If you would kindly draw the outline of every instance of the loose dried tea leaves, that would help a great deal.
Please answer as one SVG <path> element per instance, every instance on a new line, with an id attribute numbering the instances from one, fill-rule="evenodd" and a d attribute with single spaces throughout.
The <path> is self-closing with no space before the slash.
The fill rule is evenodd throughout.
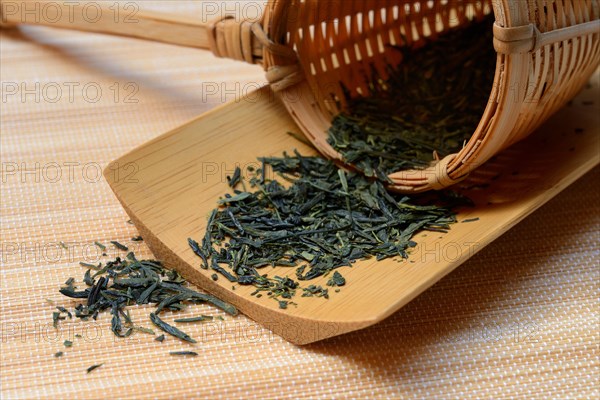
<path id="1" fill-rule="evenodd" d="M 182 323 L 199 322 L 212 320 L 215 319 L 211 316 L 201 315 L 202 316 L 194 317 L 177 319 L 173 320 L 177 323 Z"/>
<path id="2" fill-rule="evenodd" d="M 87 372 L 88 374 L 94 370 L 102 366 L 104 364 L 96 364 L 98 365 L 93 365 L 87 368 Z"/>
<path id="3" fill-rule="evenodd" d="M 91 263 L 80 262 L 79 264 L 84 267 L 89 268 L 96 270 L 99 270 L 101 267 L 99 263 L 99 265 L 89 264 Z"/>
<path id="4" fill-rule="evenodd" d="M 416 49 L 410 47 L 396 48 L 402 55 L 403 60 L 396 68 L 391 68 L 385 81 L 373 73 L 370 96 L 352 99 L 346 110 L 333 119 L 328 141 L 343 157 L 345 161 L 362 171 L 368 176 L 386 180 L 388 174 L 407 169 L 420 169 L 430 166 L 437 157 L 442 158 L 461 149 L 465 141 L 471 137 L 480 121 L 488 102 L 494 80 L 497 56 L 493 47 L 493 20 L 486 18 L 428 41 L 423 47 Z"/>
<path id="5" fill-rule="evenodd" d="M 329 296 L 328 289 L 325 289 L 320 286 L 312 285 L 307 286 L 309 287 L 303 288 L 303 292 L 302 297 L 320 297 L 329 298 Z"/>
<path id="6" fill-rule="evenodd" d="M 205 235 L 200 244 L 191 237 L 188 241 L 192 250 L 200 259 L 202 268 L 212 270 L 241 285 L 253 285 L 256 289 L 251 295 L 258 296 L 262 291 L 279 302 L 280 308 L 287 308 L 299 288 L 304 296 L 329 298 L 327 290 L 316 286 L 300 287 L 299 281 L 309 280 L 331 273 L 330 286 L 343 286 L 346 280 L 334 269 L 352 265 L 355 261 L 374 257 L 378 260 L 394 257 L 407 258 L 409 250 L 417 244 L 410 239 L 418 232 L 424 230 L 446 232 L 456 220 L 452 207 L 460 197 L 447 194 L 411 198 L 388 191 L 382 181 L 369 179 L 359 173 L 343 171 L 331 162 L 320 157 L 304 157 L 297 152 L 292 156 L 261 158 L 263 168 L 249 173 L 251 191 L 235 191 L 226 195 L 217 203 L 221 206 L 210 214 Z M 282 267 L 294 267 L 297 280 L 265 274 L 261 268 Z M 267 179 L 264 169 L 270 167 L 281 179 Z"/>
<path id="7" fill-rule="evenodd" d="M 196 341 L 188 335 L 177 328 L 168 324 L 163 321 L 155 314 L 151 312 L 150 317 L 151 321 L 158 327 L 165 332 L 173 336 L 181 339 L 188 342 L 192 343 L 196 343 Z"/>
<path id="8" fill-rule="evenodd" d="M 155 335 L 155 332 L 151 329 L 139 326 L 135 326 L 134 325 L 133 330 L 148 334 L 153 335 Z"/>
<path id="9" fill-rule="evenodd" d="M 60 312 L 53 312 L 52 316 L 53 320 L 53 327 L 57 329 L 58 325 L 59 320 L 64 320 L 67 318 L 65 317 L 60 315 Z"/>
<path id="10" fill-rule="evenodd" d="M 118 249 L 122 251 L 127 251 L 129 250 L 128 247 L 122 244 L 117 241 L 111 241 L 110 243 L 112 244 Z"/>
<path id="11" fill-rule="evenodd" d="M 172 355 L 177 356 L 198 356 L 198 353 L 191 351 L 172 351 L 168 354 Z"/>
<path id="12" fill-rule="evenodd" d="M 344 286 L 346 282 L 345 278 L 337 271 L 334 271 L 332 277 L 328 280 L 327 285 L 332 287 L 339 286 Z"/>
<path id="13" fill-rule="evenodd" d="M 228 183 L 231 188 L 235 188 L 237 184 L 241 181 L 241 169 L 238 167 L 236 167 L 236 168 L 233 175 L 232 176 L 228 176 L 227 179 Z"/>
<path id="14" fill-rule="evenodd" d="M 135 304 L 143 305 L 151 303 L 156 305 L 156 311 L 150 314 L 151 321 L 162 330 L 187 342 L 196 343 L 191 337 L 160 319 L 157 315 L 163 311 L 179 311 L 189 304 L 209 303 L 231 315 L 237 315 L 237 308 L 211 295 L 195 291 L 186 286 L 187 282 L 175 271 L 164 268 L 159 260 L 138 260 L 131 251 L 125 258 L 119 258 L 94 267 L 96 271 L 92 276 L 90 268 L 86 270 L 83 280 L 87 287 L 83 290 L 79 290 L 74 285 L 75 280 L 71 277 L 59 291 L 64 295 L 71 298 L 84 300 L 85 303 L 78 304 L 74 310 L 74 316 L 83 320 L 95 319 L 100 312 L 107 311 L 112 314 L 111 329 L 117 337 L 128 337 L 135 331 L 155 335 L 152 329 L 135 325 L 126 307 Z M 72 319 L 72 315 L 65 307 L 57 306 L 58 311 L 53 313 L 53 321 L 56 327 L 59 321 L 66 318 L 63 313 Z M 159 341 L 164 340 L 164 334 L 155 339 Z M 66 341 L 65 346 L 72 346 L 71 342 Z M 83 263 L 86 268 L 91 265 Z M 206 315 L 201 317 L 209 319 Z"/>

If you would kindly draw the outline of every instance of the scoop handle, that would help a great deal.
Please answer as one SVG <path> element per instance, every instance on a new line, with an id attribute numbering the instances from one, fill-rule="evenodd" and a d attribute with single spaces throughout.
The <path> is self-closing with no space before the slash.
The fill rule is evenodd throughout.
<path id="1" fill-rule="evenodd" d="M 21 24 L 45 26 L 115 35 L 142 39 L 190 47 L 205 49 L 211 49 L 211 39 L 212 19 L 207 16 L 191 17 L 180 15 L 173 15 L 157 12 L 140 10 L 136 2 L 120 4 L 108 2 L 65 1 L 61 2 L 45 0 L 0 0 L 0 22 L 4 25 L 17 25 Z M 252 52 L 259 56 L 261 49 L 257 46 Z"/>

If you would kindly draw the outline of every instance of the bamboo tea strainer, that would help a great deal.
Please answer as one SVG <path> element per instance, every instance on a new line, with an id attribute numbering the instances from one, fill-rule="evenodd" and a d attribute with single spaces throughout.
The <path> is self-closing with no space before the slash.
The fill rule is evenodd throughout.
<path id="1" fill-rule="evenodd" d="M 397 52 L 392 53 L 391 46 L 417 45 L 425 40 L 493 13 L 495 18 L 493 30 L 497 61 L 494 83 L 486 109 L 476 130 L 458 153 L 447 156 L 428 169 L 398 171 L 390 175 L 393 189 L 405 192 L 417 192 L 448 187 L 462 180 L 474 169 L 508 146 L 524 138 L 575 95 L 583 86 L 600 63 L 600 0 L 269 0 L 261 20 L 246 20 L 226 15 L 209 21 L 138 11 L 129 23 L 116 23 L 114 10 L 104 9 L 96 2 L 91 18 L 85 2 L 79 3 L 22 0 L 18 1 L 0 0 L 2 25 L 33 24 L 115 34 L 210 49 L 215 55 L 262 65 L 273 90 L 279 93 L 286 107 L 306 136 L 322 154 L 341 163 L 341 156 L 327 142 L 327 131 L 334 116 L 344 109 L 348 97 L 369 95 L 368 71 L 376 70 L 385 79 L 388 65 L 397 61 Z M 129 15 L 125 8 L 120 15 Z"/>

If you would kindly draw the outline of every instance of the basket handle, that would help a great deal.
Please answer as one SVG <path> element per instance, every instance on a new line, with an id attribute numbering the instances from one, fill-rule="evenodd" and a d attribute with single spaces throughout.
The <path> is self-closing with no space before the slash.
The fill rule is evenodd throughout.
<path id="1" fill-rule="evenodd" d="M 217 56 L 230 57 L 253 63 L 261 62 L 263 45 L 251 36 L 253 21 L 236 21 L 230 17 L 220 18 L 214 21 L 202 21 L 202 18 L 193 18 L 185 16 L 138 10 L 132 3 L 121 5 L 99 2 L 88 3 L 84 2 L 60 2 L 44 0 L 0 0 L 0 24 L 9 26 L 22 24 L 37 25 L 124 36 L 190 47 L 212 50 Z M 240 34 L 232 36 L 240 43 L 223 43 L 217 31 L 223 31 L 226 24 L 229 32 L 239 29 Z M 231 52 L 222 51 L 225 44 Z M 236 23 L 236 27 L 230 26 Z"/>

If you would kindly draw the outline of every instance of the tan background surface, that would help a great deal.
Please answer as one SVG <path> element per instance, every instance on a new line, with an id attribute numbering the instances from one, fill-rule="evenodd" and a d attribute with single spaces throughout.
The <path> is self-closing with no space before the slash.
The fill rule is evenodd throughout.
<path id="1" fill-rule="evenodd" d="M 100 168 L 125 152 L 223 102 L 222 96 L 232 99 L 263 82 L 261 69 L 215 58 L 205 52 L 133 40 L 39 28 L 0 32 L 2 95 L 1 131 L 2 161 L 0 308 L 1 398 L 123 398 L 242 397 L 246 398 L 351 397 L 499 398 L 504 396 L 536 398 L 600 396 L 599 215 L 598 167 L 574 185 L 386 321 L 365 330 L 304 347 L 292 346 L 242 316 L 186 329 L 199 340 L 197 358 L 174 358 L 167 352 L 189 348 L 170 338 L 160 345 L 150 335 L 138 334 L 124 340 L 116 339 L 109 330 L 110 318 L 103 314 L 96 323 L 63 323 L 58 331 L 52 328 L 50 299 L 61 305 L 73 305 L 56 291 L 70 275 L 80 279 L 84 271 L 77 262 L 97 260 L 93 241 L 119 240 L 129 244 L 136 232 L 100 173 Z M 197 15 L 202 9 L 202 1 L 138 3 L 143 7 Z M 147 307 L 133 310 L 134 320 L 150 328 Z M 144 246 L 132 244 L 139 256 L 152 256 Z M 208 307 L 197 306 L 190 313 L 219 313 Z M 85 369 L 96 362 L 105 365 L 87 376 Z M 74 340 L 73 348 L 64 349 L 63 340 Z M 62 359 L 52 357 L 59 350 L 66 352 Z M 60 248 L 58 241 L 66 242 L 68 249 Z"/>

